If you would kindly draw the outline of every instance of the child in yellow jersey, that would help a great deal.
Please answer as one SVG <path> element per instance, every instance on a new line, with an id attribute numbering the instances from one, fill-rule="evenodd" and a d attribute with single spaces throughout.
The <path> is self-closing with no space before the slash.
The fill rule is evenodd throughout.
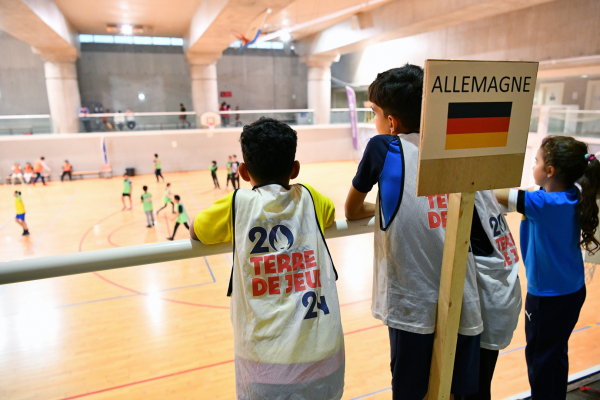
<path id="1" fill-rule="evenodd" d="M 25 221 L 25 215 L 26 211 L 22 200 L 20 191 L 15 191 L 14 194 L 15 199 L 16 215 L 15 221 L 23 228 L 23 236 L 29 235 L 28 227 Z"/>
<path id="2" fill-rule="evenodd" d="M 300 165 L 295 159 L 297 133 L 287 125 L 269 118 L 262 118 L 243 129 L 240 139 L 244 160 L 239 169 L 241 177 L 252 184 L 253 190 L 237 189 L 197 215 L 190 233 L 192 238 L 207 244 L 233 241 L 234 260 L 228 293 L 231 297 L 231 318 L 233 326 L 237 398 L 247 400 L 281 399 L 314 400 L 338 400 L 343 394 L 345 364 L 344 342 L 336 284 L 337 275 L 324 238 L 324 228 L 334 224 L 335 209 L 332 201 L 307 185 L 289 183 L 299 175 Z"/>

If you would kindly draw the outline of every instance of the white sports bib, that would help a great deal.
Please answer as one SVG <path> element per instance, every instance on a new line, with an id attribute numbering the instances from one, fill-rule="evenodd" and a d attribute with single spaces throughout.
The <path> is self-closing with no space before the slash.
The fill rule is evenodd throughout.
<path id="1" fill-rule="evenodd" d="M 345 363 L 343 334 L 335 279 L 336 273 L 317 219 L 315 207 L 309 190 L 300 185 L 292 185 L 288 190 L 276 182 L 246 190 L 237 190 L 233 198 L 234 264 L 230 285 L 231 301 L 231 319 L 233 324 L 237 399 L 293 399 L 319 400 L 340 399 L 343 393 Z"/>
<path id="2" fill-rule="evenodd" d="M 476 192 L 475 201 L 475 206 L 484 230 L 493 248 L 493 253 L 488 256 L 480 255 L 475 255 L 478 288 L 481 302 L 481 310 L 484 327 L 481 337 L 481 347 L 491 350 L 500 350 L 505 348 L 509 345 L 517 325 L 522 303 L 522 298 L 520 282 L 518 277 L 519 259 L 516 245 L 492 190 Z"/>

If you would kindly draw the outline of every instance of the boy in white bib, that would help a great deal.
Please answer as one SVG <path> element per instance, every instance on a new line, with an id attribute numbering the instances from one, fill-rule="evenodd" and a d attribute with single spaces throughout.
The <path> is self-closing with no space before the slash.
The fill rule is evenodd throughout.
<path id="1" fill-rule="evenodd" d="M 237 189 L 198 214 L 190 231 L 192 238 L 207 244 L 234 241 L 234 262 L 228 293 L 231 297 L 231 319 L 233 324 L 237 398 L 246 400 L 279 399 L 332 400 L 341 398 L 343 393 L 345 364 L 344 343 L 336 285 L 337 275 L 323 235 L 323 230 L 335 221 L 335 209 L 332 201 L 306 185 L 288 183 L 299 175 L 300 163 L 294 160 L 297 142 L 296 132 L 287 125 L 269 118 L 262 118 L 252 124 L 245 126 L 240 139 L 244 160 L 239 169 L 241 177 L 252 184 L 253 190 Z"/>
<path id="2" fill-rule="evenodd" d="M 371 138 L 366 148 L 346 200 L 346 218 L 359 219 L 375 215 L 372 315 L 388 326 L 391 355 L 392 391 L 394 400 L 422 400 L 427 394 L 434 339 L 448 204 L 448 195 L 417 197 L 416 190 L 420 135 L 419 131 L 423 83 L 423 71 L 419 66 L 408 65 L 381 73 L 369 87 L 368 94 L 375 116 L 374 121 L 378 135 Z M 483 330 L 473 255 L 469 253 L 451 389 L 453 395 L 468 395 L 478 392 L 478 382 L 480 335 Z M 366 195 L 377 185 L 379 190 L 376 204 L 365 202 Z"/>

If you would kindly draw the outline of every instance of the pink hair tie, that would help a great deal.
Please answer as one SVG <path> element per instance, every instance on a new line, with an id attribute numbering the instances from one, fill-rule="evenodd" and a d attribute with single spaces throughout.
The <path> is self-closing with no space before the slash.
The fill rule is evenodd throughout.
<path id="1" fill-rule="evenodd" d="M 596 156 L 593 154 L 586 154 L 585 157 L 588 162 L 592 161 L 592 160 L 596 159 Z"/>

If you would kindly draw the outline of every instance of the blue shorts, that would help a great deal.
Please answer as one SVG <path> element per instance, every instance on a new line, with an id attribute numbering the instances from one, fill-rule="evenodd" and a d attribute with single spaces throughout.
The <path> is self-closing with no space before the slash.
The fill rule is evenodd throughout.
<path id="1" fill-rule="evenodd" d="M 389 331 L 391 350 L 391 364 L 393 399 L 412 400 L 421 400 L 427 395 L 434 339 L 434 334 L 419 334 L 387 327 Z M 458 336 L 451 392 L 453 394 L 462 396 L 477 393 L 479 384 L 480 335 L 474 336 L 459 335 Z"/>
<path id="2" fill-rule="evenodd" d="M 16 219 L 23 221 L 25 221 L 25 213 L 21 214 L 17 214 L 16 216 Z"/>

